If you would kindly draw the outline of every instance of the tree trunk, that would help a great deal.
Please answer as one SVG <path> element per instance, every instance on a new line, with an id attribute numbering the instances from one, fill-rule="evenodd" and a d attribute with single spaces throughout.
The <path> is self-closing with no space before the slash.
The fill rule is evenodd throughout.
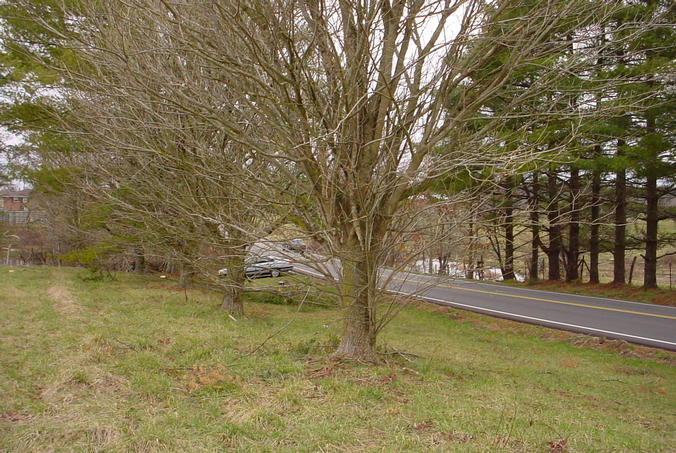
<path id="1" fill-rule="evenodd" d="M 244 313 L 243 302 L 241 296 L 242 289 L 246 281 L 244 255 L 231 255 L 226 261 L 226 267 L 228 271 L 224 279 L 224 292 L 221 307 L 224 310 L 234 315 L 240 315 Z"/>
<path id="2" fill-rule="evenodd" d="M 614 260 L 614 274 L 613 283 L 619 283 L 623 284 L 626 282 L 625 277 L 626 272 L 625 267 L 626 239 L 626 170 L 621 168 L 616 174 L 615 221 Z M 625 144 L 623 140 L 618 140 L 617 145 L 617 156 L 620 157 L 624 154 L 622 148 Z"/>
<path id="3" fill-rule="evenodd" d="M 559 224 L 559 220 L 560 215 L 558 203 L 558 192 L 557 175 L 552 169 L 548 173 L 548 195 L 550 204 L 548 210 L 549 232 L 549 246 L 546 251 L 548 258 L 548 280 L 560 280 L 560 265 L 559 260 L 562 247 L 561 228 Z"/>
<path id="4" fill-rule="evenodd" d="M 513 195 L 513 177 L 508 177 L 507 182 L 505 208 L 504 213 L 505 211 L 505 262 L 503 276 L 503 280 L 512 280 L 515 278 L 514 267 L 514 238 Z"/>
<path id="5" fill-rule="evenodd" d="M 637 256 L 634 256 L 631 263 L 629 272 L 628 283 L 630 285 L 632 285 L 633 275 L 634 270 L 636 261 L 637 260 Z"/>
<path id="6" fill-rule="evenodd" d="M 657 178 L 655 174 L 654 168 L 648 168 L 646 187 L 646 241 L 644 261 L 644 288 L 657 288 L 657 259 L 658 237 L 658 209 L 659 195 L 657 189 Z M 655 129 L 655 117 L 648 114 L 646 131 L 649 135 L 654 133 Z M 651 163 L 658 158 L 651 152 Z"/>
<path id="7" fill-rule="evenodd" d="M 474 222 L 470 220 L 469 225 L 469 238 L 468 257 L 467 262 L 469 263 L 465 270 L 465 278 L 472 280 L 474 279 L 474 259 L 475 243 L 475 239 Z"/>
<path id="8" fill-rule="evenodd" d="M 438 274 L 443 275 L 447 275 L 448 273 L 448 255 L 442 252 L 443 253 L 440 253 L 438 258 L 439 266 Z M 440 249 L 441 251 L 441 246 Z"/>
<path id="9" fill-rule="evenodd" d="M 580 189 L 579 168 L 571 168 L 569 184 L 570 192 L 569 215 L 569 238 L 567 252 L 566 281 L 571 282 L 579 279 L 578 265 L 580 228 L 579 223 L 580 219 L 580 215 L 578 207 L 578 201 Z"/>
<path id="10" fill-rule="evenodd" d="M 539 207 L 539 189 L 538 172 L 533 172 L 532 198 L 529 216 L 530 218 L 532 238 L 531 243 L 531 256 L 529 266 L 529 279 L 533 281 L 538 281 L 538 262 L 539 258 L 538 253 L 540 239 L 539 236 L 539 215 L 538 211 Z"/>
<path id="11" fill-rule="evenodd" d="M 134 249 L 134 273 L 140 274 L 145 272 L 145 257 L 143 249 L 141 246 L 136 246 Z"/>
<path id="12" fill-rule="evenodd" d="M 599 272 L 600 234 L 599 236 L 600 200 L 601 175 L 599 170 L 594 169 L 592 175 L 591 211 L 590 244 L 590 262 L 589 267 L 590 279 L 590 283 L 600 283 Z M 595 148 L 595 154 L 600 156 L 600 145 Z"/>
<path id="13" fill-rule="evenodd" d="M 655 177 L 650 176 L 647 180 L 647 186 L 646 199 L 647 203 L 646 210 L 646 242 L 644 262 L 644 287 L 649 288 L 657 288 L 657 258 L 658 236 L 658 206 L 659 196 L 657 192 L 657 181 Z"/>
<path id="14" fill-rule="evenodd" d="M 191 265 L 186 263 L 181 262 L 179 265 L 179 276 L 178 287 L 180 288 L 187 289 L 191 287 L 194 274 L 194 271 Z"/>
<path id="15" fill-rule="evenodd" d="M 376 347 L 376 326 L 374 317 L 375 313 L 371 304 L 375 302 L 375 288 L 371 288 L 373 282 L 369 282 L 370 271 L 367 260 L 362 257 L 355 261 L 343 259 L 342 268 L 342 304 L 344 312 L 344 331 L 338 347 L 335 353 L 336 357 L 372 363 L 377 361 Z"/>
<path id="16" fill-rule="evenodd" d="M 233 286 L 229 286 L 225 288 L 225 289 L 221 306 L 222 309 L 234 315 L 239 315 L 243 314 L 243 302 L 241 298 L 241 289 Z"/>

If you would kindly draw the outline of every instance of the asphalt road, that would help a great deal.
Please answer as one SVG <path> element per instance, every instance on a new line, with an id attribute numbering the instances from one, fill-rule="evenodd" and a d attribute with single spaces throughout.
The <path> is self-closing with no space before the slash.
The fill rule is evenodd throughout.
<path id="1" fill-rule="evenodd" d="M 619 300 L 519 288 L 433 276 L 405 273 L 392 274 L 385 270 L 382 277 L 387 280 L 387 288 L 390 292 L 414 297 L 432 303 L 480 313 L 497 317 L 564 330 L 623 340 L 634 343 L 676 351 L 676 307 L 671 307 Z M 321 276 L 316 271 L 301 265 L 295 265 L 299 273 Z"/>

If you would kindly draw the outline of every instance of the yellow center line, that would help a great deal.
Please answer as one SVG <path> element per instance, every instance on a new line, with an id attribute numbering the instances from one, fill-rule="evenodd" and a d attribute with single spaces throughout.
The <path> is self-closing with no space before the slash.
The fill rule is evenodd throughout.
<path id="1" fill-rule="evenodd" d="M 505 296 L 513 298 L 518 298 L 537 301 L 588 308 L 610 311 L 620 312 L 645 316 L 669 319 L 676 319 L 676 316 L 665 315 L 648 313 L 630 310 L 590 305 L 578 303 L 562 301 L 526 296 L 483 290 L 473 289 L 439 283 L 434 286 L 464 291 L 480 293 L 494 295 Z M 433 282 L 410 279 L 403 279 L 399 277 L 394 277 L 396 280 L 407 281 L 416 283 L 429 284 Z"/>

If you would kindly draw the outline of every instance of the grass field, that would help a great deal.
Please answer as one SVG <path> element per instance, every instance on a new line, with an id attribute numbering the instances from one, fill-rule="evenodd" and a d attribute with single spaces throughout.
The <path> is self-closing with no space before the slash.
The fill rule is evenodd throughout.
<path id="1" fill-rule="evenodd" d="M 148 451 L 351 452 L 357 451 L 668 452 L 676 447 L 676 358 L 674 354 L 503 321 L 447 309 L 418 305 L 407 308 L 379 337 L 383 363 L 373 366 L 333 361 L 329 357 L 340 332 L 340 311 L 330 308 L 279 303 L 281 298 L 257 295 L 258 302 L 246 302 L 246 317 L 234 320 L 220 310 L 218 295 L 203 291 L 177 292 L 173 282 L 154 277 L 117 274 L 114 281 L 84 281 L 78 268 L 0 268 L 0 452 L 57 451 Z"/>

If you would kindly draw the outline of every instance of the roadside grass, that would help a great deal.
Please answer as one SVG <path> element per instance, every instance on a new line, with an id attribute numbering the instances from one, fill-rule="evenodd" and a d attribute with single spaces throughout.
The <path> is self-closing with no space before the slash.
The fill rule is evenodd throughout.
<path id="1" fill-rule="evenodd" d="M 583 283 L 579 282 L 549 281 L 544 280 L 540 281 L 515 282 L 517 281 L 494 282 L 496 284 L 550 291 L 617 299 L 671 306 L 676 306 L 676 289 L 673 290 L 662 288 L 647 289 L 642 287 L 610 283 L 600 284 Z"/>
<path id="2" fill-rule="evenodd" d="M 114 281 L 83 281 L 78 268 L 0 268 L 0 451 L 243 451 L 247 452 L 344 451 L 574 452 L 671 451 L 676 443 L 676 355 L 615 342 L 582 346 L 590 338 L 417 303 L 403 310 L 378 339 L 384 362 L 378 365 L 346 363 L 329 358 L 341 330 L 340 311 L 327 306 L 299 312 L 297 304 L 273 303 L 247 300 L 245 318 L 233 320 L 219 309 L 219 295 L 197 289 L 184 293 L 175 289 L 175 282 L 144 276 L 116 274 Z"/>

